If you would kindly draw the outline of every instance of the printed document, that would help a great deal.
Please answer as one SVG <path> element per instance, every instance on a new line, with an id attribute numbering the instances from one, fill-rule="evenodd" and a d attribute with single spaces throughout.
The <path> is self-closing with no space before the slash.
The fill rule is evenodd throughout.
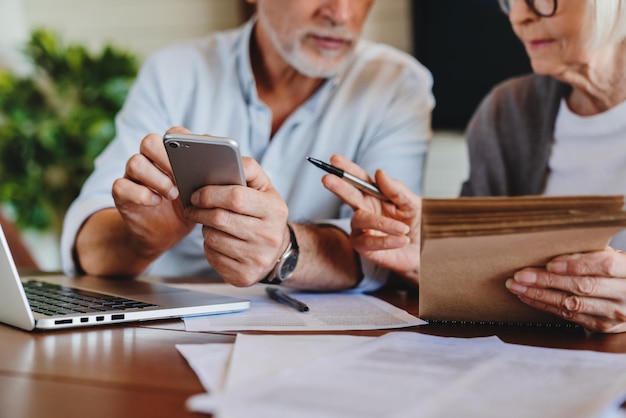
<path id="1" fill-rule="evenodd" d="M 266 285 L 259 284 L 246 288 L 239 288 L 226 284 L 186 284 L 179 287 L 225 295 L 234 295 L 251 301 L 251 307 L 245 311 L 220 315 L 210 315 L 184 318 L 186 331 L 214 332 L 237 331 L 320 331 L 388 329 L 408 327 L 425 324 L 426 322 L 376 297 L 354 292 L 323 293 L 294 291 L 284 288 L 285 292 L 308 305 L 311 311 L 302 312 L 269 298 L 265 291 Z"/>
<path id="2" fill-rule="evenodd" d="M 529 347 L 503 343 L 495 337 L 483 338 L 446 338 L 406 332 L 391 332 L 381 337 L 348 343 L 345 347 L 299 364 L 292 364 L 280 371 L 262 375 L 262 385 L 255 378 L 245 379 L 223 390 L 193 397 L 187 403 L 192 411 L 212 413 L 217 417 L 270 417 L 283 416 L 344 418 L 349 417 L 500 417 L 525 418 L 530 416 L 580 418 L 608 416 L 617 410 L 626 393 L 626 355 L 570 350 Z M 234 343 L 247 345 L 235 362 L 243 368 L 254 364 L 255 336 L 249 336 Z M 274 340 L 275 357 L 279 358 L 290 348 L 288 343 L 281 352 L 279 342 Z M 293 339 L 307 336 L 284 336 Z M 232 356 L 229 368 L 235 364 Z"/>
<path id="3" fill-rule="evenodd" d="M 277 335 L 273 334 L 259 335 L 238 334 L 234 344 L 213 343 L 203 344 L 180 344 L 176 346 L 179 351 L 186 359 L 199 378 L 207 392 L 214 392 L 225 389 L 230 389 L 254 382 L 261 382 L 285 370 L 305 365 L 319 358 L 374 338 L 373 337 L 342 335 Z"/>

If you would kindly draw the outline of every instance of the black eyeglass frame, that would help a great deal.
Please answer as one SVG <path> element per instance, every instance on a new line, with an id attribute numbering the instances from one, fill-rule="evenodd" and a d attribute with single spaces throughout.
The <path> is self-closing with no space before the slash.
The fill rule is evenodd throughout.
<path id="1" fill-rule="evenodd" d="M 553 6 L 551 13 L 542 13 L 537 10 L 535 6 L 535 0 L 525 0 L 527 5 L 532 12 L 538 16 L 543 17 L 552 17 L 556 13 L 558 6 L 558 0 L 552 0 Z M 508 16 L 510 13 L 509 1 L 505 0 L 498 0 L 499 6 L 502 12 Z"/>

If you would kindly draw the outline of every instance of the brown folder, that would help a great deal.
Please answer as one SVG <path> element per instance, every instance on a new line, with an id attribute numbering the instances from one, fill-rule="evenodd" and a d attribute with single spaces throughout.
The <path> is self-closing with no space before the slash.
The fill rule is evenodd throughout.
<path id="1" fill-rule="evenodd" d="M 426 320 L 497 323 L 518 323 L 541 324 L 566 323 L 561 318 L 528 307 L 506 289 L 504 283 L 515 272 L 525 267 L 543 266 L 556 255 L 591 251 L 604 249 L 613 235 L 626 227 L 626 215 L 623 196 L 525 196 L 521 197 L 489 197 L 446 199 L 423 199 L 422 245 L 419 298 L 419 316 Z"/>

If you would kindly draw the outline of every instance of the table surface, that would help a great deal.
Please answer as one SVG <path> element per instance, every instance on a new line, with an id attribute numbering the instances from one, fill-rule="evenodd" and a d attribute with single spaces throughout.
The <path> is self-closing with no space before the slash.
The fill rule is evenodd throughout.
<path id="1" fill-rule="evenodd" d="M 204 391 L 194 372 L 175 348 L 176 344 L 223 342 L 234 342 L 234 334 L 197 333 L 173 330 L 148 328 L 137 325 L 122 325 L 63 331 L 41 332 L 27 332 L 0 324 L 0 415 L 8 417 L 82 417 L 194 417 L 203 416 L 187 412 L 184 403 L 190 396 Z M 594 334 L 590 335 L 577 328 L 549 328 L 443 325 L 431 324 L 399 330 L 444 336 L 469 337 L 497 335 L 505 342 L 547 347 L 626 353 L 626 334 L 608 335 Z M 410 291 L 389 289 L 375 295 L 417 316 L 417 295 Z M 346 334 L 377 336 L 391 331 L 381 331 L 342 332 Z"/>

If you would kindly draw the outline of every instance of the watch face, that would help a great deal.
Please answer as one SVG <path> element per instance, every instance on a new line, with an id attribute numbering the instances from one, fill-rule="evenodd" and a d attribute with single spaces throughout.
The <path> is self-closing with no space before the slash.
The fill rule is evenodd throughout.
<path id="1" fill-rule="evenodd" d="M 298 259 L 298 252 L 292 251 L 287 254 L 282 263 L 279 270 L 278 275 L 281 280 L 286 280 L 292 274 L 295 269 Z"/>

